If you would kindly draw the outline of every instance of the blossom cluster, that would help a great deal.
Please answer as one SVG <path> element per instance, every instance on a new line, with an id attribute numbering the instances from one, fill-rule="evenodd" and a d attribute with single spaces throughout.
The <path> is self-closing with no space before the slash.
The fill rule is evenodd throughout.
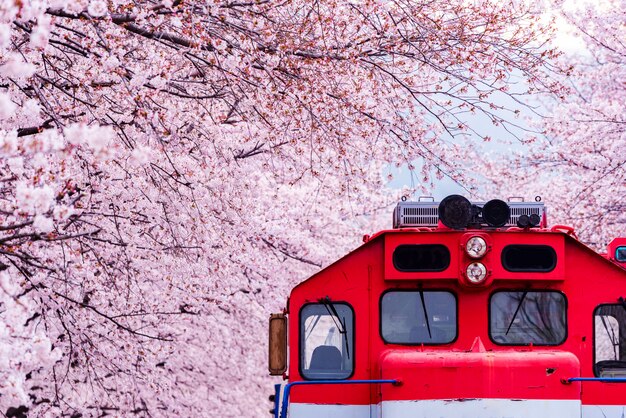
<path id="1" fill-rule="evenodd" d="M 464 160 L 470 127 L 458 118 L 470 111 L 496 124 L 508 126 L 510 121 L 498 115 L 495 96 L 510 93 L 509 74 L 523 75 L 527 93 L 559 89 L 549 64 L 558 54 L 542 46 L 553 30 L 539 19 L 529 5 L 494 1 L 365 1 L 283 2 L 76 0 L 7 1 L 0 8 L 0 167 L 3 177 L 0 199 L 0 259 L 9 279 L 26 293 L 11 300 L 30 300 L 26 311 L 14 303 L 2 314 L 9 318 L 33 318 L 11 332 L 0 344 L 19 347 L 18 338 L 46 359 L 38 367 L 28 359 L 8 367 L 14 395 L 0 397 L 0 409 L 27 407 L 37 416 L 105 413 L 120 416 L 144 413 L 151 416 L 255 416 L 267 413 L 261 400 L 270 384 L 264 375 L 265 327 L 268 312 L 282 309 L 290 287 L 358 244 L 363 232 L 381 228 L 379 213 L 387 215 L 392 197 L 385 189 L 384 169 L 408 165 L 421 190 L 445 174 L 459 181 L 468 180 Z"/>

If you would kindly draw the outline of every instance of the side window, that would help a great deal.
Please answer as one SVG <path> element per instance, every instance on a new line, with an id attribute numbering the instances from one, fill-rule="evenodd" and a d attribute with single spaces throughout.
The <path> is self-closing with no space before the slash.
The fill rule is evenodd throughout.
<path id="1" fill-rule="evenodd" d="M 508 245 L 503 250 L 501 256 L 501 261 L 504 268 L 509 271 L 514 272 L 550 272 L 556 267 L 557 261 L 557 256 L 555 251 L 552 247 L 545 245 Z"/>
<path id="2" fill-rule="evenodd" d="M 389 291 L 383 294 L 380 304 L 381 314 L 381 321 L 380 328 L 381 336 L 386 343 L 401 344 L 446 344 L 455 340 L 457 336 L 457 307 L 455 295 L 446 291 L 412 291 Z"/>
<path id="3" fill-rule="evenodd" d="M 619 304 L 607 305 L 599 305 L 594 312 L 594 329 L 595 363 L 594 368 L 595 374 L 599 377 L 626 377 L 626 306 Z"/>
<path id="4" fill-rule="evenodd" d="M 446 270 L 450 264 L 450 252 L 446 246 L 438 244 L 420 244 L 418 245 L 401 245 L 396 248 L 393 253 L 393 264 L 398 271 L 407 272 L 436 272 Z"/>
<path id="5" fill-rule="evenodd" d="M 354 316 L 352 308 L 348 304 L 329 301 L 325 303 L 304 305 L 300 313 L 300 371 L 303 377 L 310 379 L 345 379 L 352 375 L 354 367 Z"/>
<path id="6" fill-rule="evenodd" d="M 567 338 L 567 300 L 563 293 L 555 291 L 499 291 L 491 294 L 489 313 L 489 331 L 491 340 L 496 344 L 505 345 L 561 345 Z"/>

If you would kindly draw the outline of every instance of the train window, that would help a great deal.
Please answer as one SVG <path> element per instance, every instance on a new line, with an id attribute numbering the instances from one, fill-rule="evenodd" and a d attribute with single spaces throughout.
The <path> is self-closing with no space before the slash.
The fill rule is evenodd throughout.
<path id="1" fill-rule="evenodd" d="M 300 372 L 303 377 L 309 379 L 344 379 L 349 377 L 353 374 L 355 349 L 354 338 L 354 316 L 352 308 L 348 304 L 333 302 L 327 299 L 322 303 L 305 305 L 300 311 Z"/>
<path id="2" fill-rule="evenodd" d="M 546 245 L 508 245 L 502 250 L 501 260 L 503 267 L 507 270 L 513 272 L 551 272 L 556 266 L 557 258 L 555 250 L 551 247 Z"/>
<path id="3" fill-rule="evenodd" d="M 499 291 L 491 294 L 489 312 L 489 331 L 491 340 L 496 344 L 505 345 L 560 345 L 567 339 L 567 300 L 563 293 L 556 291 Z"/>
<path id="4" fill-rule="evenodd" d="M 380 333 L 385 343 L 402 344 L 446 344 L 454 341 L 457 336 L 457 307 L 456 298 L 453 293 L 446 291 L 397 290 L 399 291 L 389 291 L 383 294 L 380 305 L 381 313 Z"/>
<path id="5" fill-rule="evenodd" d="M 393 264 L 398 271 L 409 272 L 432 272 L 445 270 L 450 265 L 450 252 L 446 246 L 439 244 L 421 244 L 419 245 L 401 245 L 396 248 L 393 253 Z"/>
<path id="6" fill-rule="evenodd" d="M 594 370 L 597 377 L 626 377 L 626 305 L 621 304 L 599 305 L 594 312 L 594 319 L 595 329 L 594 335 L 595 357 Z"/>

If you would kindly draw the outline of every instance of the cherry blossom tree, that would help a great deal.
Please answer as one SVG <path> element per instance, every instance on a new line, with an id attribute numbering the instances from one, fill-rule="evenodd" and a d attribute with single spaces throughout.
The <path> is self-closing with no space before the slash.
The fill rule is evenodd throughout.
<path id="1" fill-rule="evenodd" d="M 483 0 L 470 4 L 465 1 L 207 1 L 8 0 L 0 5 L 0 144 L 2 179 L 0 238 L 0 351 L 2 355 L 0 409 L 16 417 L 28 410 L 36 416 L 205 416 L 219 411 L 222 416 L 255 416 L 266 413 L 265 332 L 267 313 L 281 309 L 291 286 L 353 247 L 394 198 L 384 192 L 386 166 L 422 163 L 418 176 L 428 185 L 433 176 L 464 180 L 467 133 L 481 130 L 464 122 L 466 113 L 479 113 L 492 123 L 510 127 L 523 104 L 518 95 L 559 91 L 560 85 L 553 77 L 555 52 L 544 45 L 553 32 L 530 5 Z M 524 80 L 525 92 L 509 93 L 512 74 Z M 497 94 L 509 94 L 516 106 L 506 109 L 494 101 Z"/>
<path id="2" fill-rule="evenodd" d="M 563 57 L 572 68 L 565 82 L 571 87 L 564 100 L 549 99 L 544 102 L 549 114 L 540 123 L 541 136 L 531 138 L 524 149 L 510 161 L 497 165 L 495 179 L 496 189 L 524 188 L 531 195 L 542 195 L 550 206 L 550 219 L 575 226 L 581 239 L 602 251 L 613 237 L 623 236 L 626 223 L 626 121 L 624 111 L 626 95 L 626 3 L 622 0 L 613 0 L 602 4 L 584 3 L 574 8 L 568 3 L 556 3 L 557 11 L 573 26 L 571 36 L 580 37 L 586 46 L 586 50 Z M 507 172 L 506 178 L 500 174 Z"/>

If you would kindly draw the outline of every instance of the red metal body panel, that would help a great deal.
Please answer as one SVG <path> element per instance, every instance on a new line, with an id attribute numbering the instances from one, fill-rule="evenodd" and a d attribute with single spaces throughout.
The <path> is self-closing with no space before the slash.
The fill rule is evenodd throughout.
<path id="1" fill-rule="evenodd" d="M 557 257 L 557 265 L 554 270 L 548 273 L 524 273 L 510 272 L 503 268 L 500 259 L 500 254 L 505 246 L 513 243 L 518 244 L 539 244 L 552 246 L 558 254 L 563 254 L 564 246 L 564 235 L 560 233 L 542 232 L 526 232 L 522 233 L 508 232 L 495 232 L 491 234 L 480 231 L 465 233 L 451 230 L 414 233 L 407 233 L 402 230 L 398 231 L 393 230 L 384 235 L 385 244 L 384 264 L 385 268 L 384 279 L 389 280 L 423 280 L 458 279 L 464 272 L 464 268 L 471 259 L 465 254 L 464 245 L 470 236 L 487 236 L 491 241 L 490 249 L 483 259 L 490 270 L 490 281 L 494 278 L 501 280 L 564 280 L 564 263 L 561 257 Z M 392 256 L 394 249 L 400 244 L 446 244 L 450 250 L 452 257 L 450 265 L 447 269 L 441 272 L 410 273 L 397 271 L 393 265 Z M 515 240 L 511 241 L 511 234 L 515 234 Z"/>
<path id="2" fill-rule="evenodd" d="M 626 247 L 626 238 L 615 238 L 607 247 L 607 252 L 606 257 L 617 264 L 626 269 L 626 261 L 618 261 L 615 257 L 616 251 L 618 247 Z"/>
<path id="3" fill-rule="evenodd" d="M 626 383 L 587 382 L 566 384 L 562 380 L 572 377 L 593 377 L 593 346 L 594 326 L 593 311 L 600 303 L 615 303 L 619 296 L 626 296 L 626 271 L 564 233 L 545 231 L 440 231 L 395 230 L 379 233 L 359 248 L 294 288 L 290 297 L 290 358 L 289 381 L 303 380 L 299 373 L 299 310 L 306 303 L 328 296 L 335 302 L 345 301 L 353 307 L 355 314 L 355 367 L 352 379 L 370 379 L 389 378 L 403 380 L 401 387 L 361 386 L 320 386 L 300 387 L 292 393 L 292 402 L 320 404 L 366 405 L 379 403 L 384 399 L 408 400 L 492 397 L 518 399 L 579 399 L 587 405 L 626 405 Z M 488 329 L 488 308 L 490 295 L 498 289 L 511 290 L 558 290 L 566 295 L 568 302 L 568 335 L 564 343 L 554 347 L 523 347 L 499 346 L 490 340 Z M 418 285 L 427 289 L 446 289 L 454 293 L 458 301 L 458 337 L 453 343 L 427 347 L 387 344 L 380 338 L 380 296 L 388 289 L 416 289 Z M 450 266 L 442 272 L 426 273 L 396 272 L 391 259 L 394 248 L 400 244 L 445 244 L 451 252 Z M 558 260 L 554 270 L 546 273 L 521 273 L 508 271 L 502 267 L 500 257 L 503 247 L 510 244 L 537 244 L 553 246 Z M 490 252 L 481 260 L 490 272 L 487 281 L 479 286 L 470 286 L 463 278 L 465 265 L 473 260 L 465 255 L 463 245 L 471 234 L 487 235 Z"/>
<path id="4" fill-rule="evenodd" d="M 580 367 L 577 357 L 571 353 L 542 350 L 538 351 L 511 351 L 501 352 L 487 351 L 480 345 L 483 349 L 466 352 L 440 352 L 396 350 L 387 350 L 381 357 L 382 378 L 395 378 L 402 375 L 402 385 L 398 387 L 382 387 L 382 395 L 385 400 L 473 399 L 480 398 L 520 399 L 580 399 L 580 384 L 576 382 L 565 386 L 560 380 L 579 375 Z"/>

